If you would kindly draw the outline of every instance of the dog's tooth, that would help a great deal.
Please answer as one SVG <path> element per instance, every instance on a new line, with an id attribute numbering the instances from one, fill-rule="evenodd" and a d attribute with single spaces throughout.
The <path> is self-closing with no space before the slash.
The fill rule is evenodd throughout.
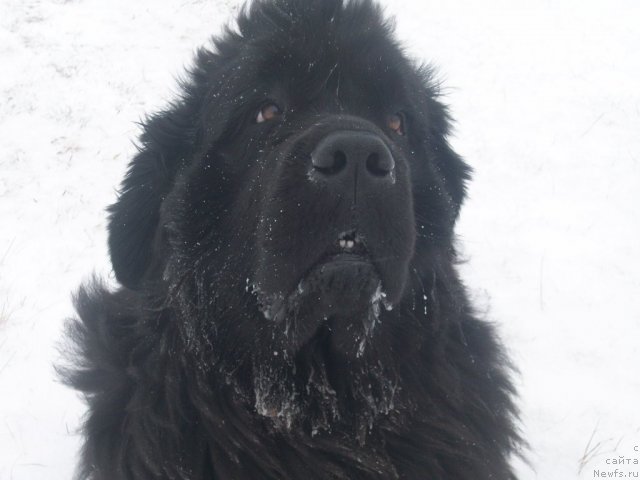
<path id="1" fill-rule="evenodd" d="M 353 248 L 355 244 L 353 240 L 347 240 L 346 243 L 346 245 L 348 249 L 352 249 Z"/>
<path id="2" fill-rule="evenodd" d="M 341 248 L 346 248 L 347 241 L 343 239 L 342 238 L 339 242 Z"/>

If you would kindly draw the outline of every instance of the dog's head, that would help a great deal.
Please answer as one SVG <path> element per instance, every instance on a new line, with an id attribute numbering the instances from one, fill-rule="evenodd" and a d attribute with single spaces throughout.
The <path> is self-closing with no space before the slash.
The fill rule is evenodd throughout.
<path id="1" fill-rule="evenodd" d="M 453 225 L 463 198 L 468 168 L 447 144 L 448 120 L 428 68 L 413 66 L 392 37 L 392 27 L 370 1 L 314 0 L 257 0 L 239 18 L 238 27 L 215 42 L 217 51 L 200 50 L 183 96 L 172 108 L 149 119 L 142 137 L 141 151 L 132 162 L 118 202 L 110 208 L 110 250 L 116 276 L 122 284 L 136 291 L 166 285 L 166 294 L 188 318 L 199 318 L 200 330 L 192 328 L 190 336 L 214 337 L 240 365 L 245 351 L 252 357 L 266 357 L 252 362 L 254 385 L 279 365 L 293 366 L 304 355 L 356 360 L 367 357 L 367 345 L 380 342 L 377 358 L 394 347 L 378 325 L 396 312 L 397 324 L 403 321 L 397 310 L 425 293 L 418 286 L 432 255 L 449 253 Z"/>

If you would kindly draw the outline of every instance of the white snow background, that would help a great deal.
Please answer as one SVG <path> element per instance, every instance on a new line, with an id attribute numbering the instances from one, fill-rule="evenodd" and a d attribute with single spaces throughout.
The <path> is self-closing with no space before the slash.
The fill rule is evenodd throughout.
<path id="1" fill-rule="evenodd" d="M 636 0 L 490 0 L 386 0 L 387 11 L 397 16 L 398 34 L 413 57 L 433 62 L 439 69 L 457 125 L 453 145 L 476 170 L 457 231 L 467 263 L 460 268 L 482 314 L 497 323 L 521 375 L 518 380 L 524 435 L 530 443 L 531 467 L 518 463 L 520 478 L 554 480 L 594 478 L 594 470 L 614 471 L 611 458 L 640 458 L 634 447 L 640 445 L 640 213 L 640 2 Z M 105 206 L 112 202 L 139 133 L 136 121 L 164 105 L 176 92 L 176 81 L 193 54 L 239 8 L 236 0 L 0 0 L 0 480 L 70 480 L 80 442 L 76 433 L 84 407 L 78 396 L 55 381 L 52 366 L 64 319 L 73 313 L 69 294 L 94 271 L 112 279 L 106 249 Z M 640 467 L 626 464 L 622 469 L 637 474 Z"/>

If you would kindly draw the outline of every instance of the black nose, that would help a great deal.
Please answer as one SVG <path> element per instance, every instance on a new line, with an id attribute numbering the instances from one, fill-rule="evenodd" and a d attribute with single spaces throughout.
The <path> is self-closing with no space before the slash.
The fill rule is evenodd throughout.
<path id="1" fill-rule="evenodd" d="M 358 181 L 358 177 L 370 186 L 382 183 L 393 183 L 395 179 L 394 171 L 395 163 L 392 155 L 388 147 L 380 137 L 370 132 L 354 131 L 337 131 L 326 136 L 320 141 L 311 155 L 312 166 L 317 175 L 329 182 L 340 184 L 345 188 L 353 188 L 351 180 Z"/>

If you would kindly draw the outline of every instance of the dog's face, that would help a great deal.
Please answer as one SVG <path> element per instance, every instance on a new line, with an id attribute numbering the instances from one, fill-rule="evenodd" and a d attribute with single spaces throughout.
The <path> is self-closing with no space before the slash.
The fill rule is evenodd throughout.
<path id="1" fill-rule="evenodd" d="M 449 252 L 452 229 L 464 192 L 467 167 L 450 149 L 445 138 L 448 129 L 445 109 L 437 100 L 427 69 L 416 69 L 390 37 L 390 29 L 370 2 L 290 1 L 258 3 L 239 22 L 239 31 L 218 42 L 218 53 L 201 52 L 182 106 L 169 122 L 166 116 L 152 119 L 143 138 L 145 149 L 133 163 L 119 202 L 112 209 L 110 246 L 117 278 L 136 290 L 148 283 L 166 282 L 170 297 L 202 323 L 189 334 L 228 349 L 225 358 L 240 362 L 245 352 L 261 365 L 294 365 L 308 346 L 321 337 L 325 357 L 349 359 L 350 363 L 366 357 L 366 345 L 381 342 L 377 352 L 394 349 L 378 324 L 422 295 L 419 278 L 427 273 L 430 256 Z M 400 315 L 394 328 L 405 330 Z"/>

